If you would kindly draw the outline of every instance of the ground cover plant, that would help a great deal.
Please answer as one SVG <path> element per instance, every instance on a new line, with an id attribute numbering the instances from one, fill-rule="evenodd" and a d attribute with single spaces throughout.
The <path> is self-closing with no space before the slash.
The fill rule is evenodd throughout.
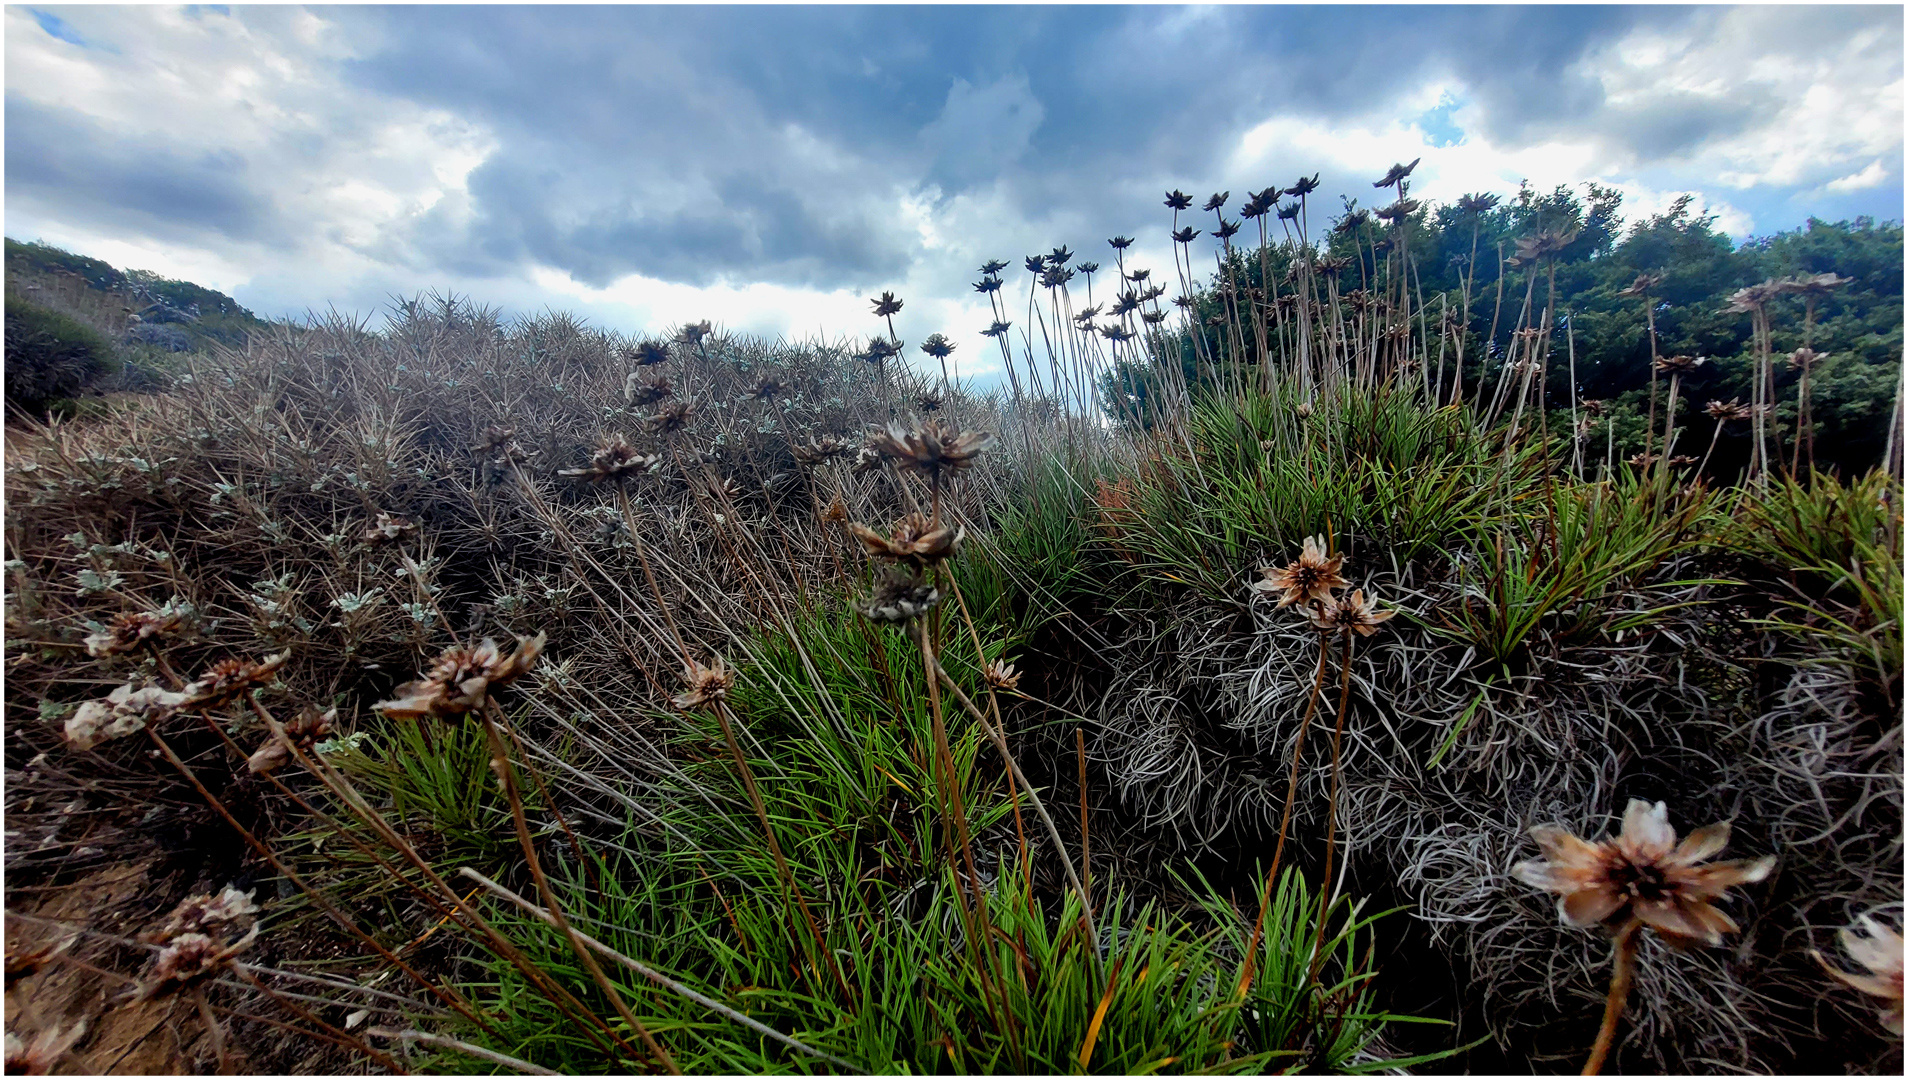
<path id="1" fill-rule="evenodd" d="M 1681 208 L 1620 233 L 1610 193 L 1419 205 L 1404 165 L 1378 181 L 1394 201 L 1313 227 L 1312 182 L 1205 200 L 1217 245 L 1200 249 L 1192 196 L 1166 193 L 1178 264 L 1156 278 L 1111 240 L 1109 273 L 1064 248 L 978 269 L 1007 383 L 985 394 L 947 378 L 948 339 L 931 335 L 907 364 L 883 293 L 861 340 L 765 343 L 692 321 L 665 338 L 630 339 L 554 314 L 513 322 L 453 296 L 401 302 L 379 326 L 338 317 L 253 331 L 246 348 L 197 353 L 165 387 L 69 420 L 16 417 L 7 462 L 9 909 L 38 937 L 8 949 L 23 994 L 76 965 L 114 981 L 111 1009 L 162 1010 L 197 1067 L 460 1072 L 1353 1072 L 1402 1069 L 1709 1071 L 1898 1067 L 1901 996 L 1901 550 L 1899 269 L 1857 255 L 1900 240 L 1898 227 L 1824 225 L 1734 254 Z M 139 861 L 153 886 L 109 915 L 66 917 L 26 903 Z M 8 1046 L 10 1062 L 44 1068 L 99 1046 L 68 1023 Z"/>

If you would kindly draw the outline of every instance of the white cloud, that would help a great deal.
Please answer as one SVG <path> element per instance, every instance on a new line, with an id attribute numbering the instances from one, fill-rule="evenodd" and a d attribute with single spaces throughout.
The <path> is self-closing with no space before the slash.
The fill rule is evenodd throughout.
<path id="1" fill-rule="evenodd" d="M 1878 186 L 1886 180 L 1889 174 L 1879 159 L 1871 162 L 1865 169 L 1830 181 L 1824 185 L 1826 190 L 1839 193 L 1861 190 Z"/>

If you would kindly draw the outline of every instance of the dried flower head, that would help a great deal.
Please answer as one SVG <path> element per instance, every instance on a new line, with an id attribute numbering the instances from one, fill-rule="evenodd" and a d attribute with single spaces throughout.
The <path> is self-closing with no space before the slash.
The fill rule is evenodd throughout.
<path id="1" fill-rule="evenodd" d="M 533 638 L 519 638 L 517 651 L 505 658 L 494 640 L 488 639 L 473 647 L 455 646 L 445 651 L 431 669 L 420 679 L 397 688 L 393 700 L 376 703 L 373 708 L 396 719 L 453 718 L 480 708 L 491 689 L 505 685 L 529 671 L 545 646 L 547 635 L 540 633 Z"/>
<path id="2" fill-rule="evenodd" d="M 644 340 L 628 352 L 628 361 L 640 367 L 653 366 L 669 360 L 667 345 L 653 340 Z"/>
<path id="3" fill-rule="evenodd" d="M 113 617 L 104 630 L 87 636 L 84 641 L 88 655 L 96 658 L 129 652 L 151 639 L 177 631 L 182 623 L 182 614 L 168 606 L 157 611 L 123 613 Z"/>
<path id="4" fill-rule="evenodd" d="M 229 923 L 238 923 L 257 913 L 259 909 L 252 899 L 256 890 L 243 892 L 229 885 L 217 894 L 203 893 L 189 896 L 178 904 L 159 927 L 140 933 L 137 940 L 149 944 L 161 944 L 184 934 L 205 934 L 209 929 Z"/>
<path id="5" fill-rule="evenodd" d="M 846 454 L 851 448 L 833 436 L 824 435 L 806 444 L 793 444 L 790 449 L 800 465 L 811 467 L 816 466 L 830 459 Z"/>
<path id="6" fill-rule="evenodd" d="M 1817 363 L 1827 358 L 1829 354 L 1819 353 L 1808 347 L 1800 347 L 1793 351 L 1787 358 L 1788 365 L 1791 369 L 1802 370 L 1809 370 Z"/>
<path id="7" fill-rule="evenodd" d="M 990 688 L 1000 692 L 1016 691 L 1020 682 L 1021 674 L 1013 664 L 996 659 L 987 661 L 982 667 L 981 673 L 984 681 Z"/>
<path id="8" fill-rule="evenodd" d="M 581 479 L 587 482 L 618 482 L 638 476 L 657 467 L 661 460 L 659 455 L 641 453 L 618 434 L 607 439 L 603 446 L 594 452 L 587 468 L 560 470 L 559 475 Z"/>
<path id="9" fill-rule="evenodd" d="M 763 376 L 756 383 L 750 395 L 757 400 L 770 401 L 784 396 L 788 388 L 786 384 L 772 376 Z"/>
<path id="10" fill-rule="evenodd" d="M 1614 929 L 1637 919 L 1676 945 L 1700 941 L 1720 946 L 1723 934 L 1739 930 L 1733 919 L 1712 905 L 1731 887 L 1765 879 L 1776 864 L 1774 857 L 1703 864 L 1725 847 L 1731 829 L 1726 821 L 1697 829 L 1678 844 L 1663 803 L 1630 799 L 1618 837 L 1593 844 L 1557 826 L 1539 825 L 1529 830 L 1547 859 L 1519 862 L 1510 872 L 1522 882 L 1558 895 L 1558 914 L 1565 924 L 1577 927 L 1600 925 Z"/>
<path id="11" fill-rule="evenodd" d="M 360 532 L 359 539 L 361 543 L 372 545 L 403 541 L 416 534 L 418 528 L 414 523 L 404 518 L 395 516 L 387 512 L 380 512 L 375 521 Z"/>
<path id="12" fill-rule="evenodd" d="M 998 275 L 1002 271 L 1009 265 L 1007 262 L 998 260 L 989 260 L 979 270 L 983 275 L 992 276 Z"/>
<path id="13" fill-rule="evenodd" d="M 856 605 L 858 611 L 873 622 L 899 623 L 923 615 L 932 610 L 940 600 L 938 589 L 914 575 L 895 569 L 885 569 L 878 575 L 872 594 L 864 601 Z"/>
<path id="14" fill-rule="evenodd" d="M 900 343 L 883 338 L 876 338 L 870 342 L 866 349 L 856 355 L 856 358 L 878 366 L 898 355 L 900 351 Z"/>
<path id="15" fill-rule="evenodd" d="M 1608 402 L 1604 399 L 1592 399 L 1586 398 L 1579 401 L 1579 406 L 1589 415 L 1593 417 L 1601 417 L 1608 411 Z"/>
<path id="16" fill-rule="evenodd" d="M 1852 283 L 1855 279 L 1841 276 L 1834 272 L 1801 275 L 1785 280 L 1787 291 L 1801 294 L 1808 298 L 1817 300 L 1826 298 L 1831 290 Z"/>
<path id="17" fill-rule="evenodd" d="M 733 674 L 724 664 L 720 657 L 715 657 L 707 667 L 690 660 L 684 672 L 684 681 L 688 689 L 672 699 L 677 708 L 687 710 L 701 705 L 723 700 L 733 684 Z"/>
<path id="18" fill-rule="evenodd" d="M 682 327 L 676 338 L 678 342 L 688 345 L 696 345 L 712 333 L 712 324 L 706 319 L 698 323 L 688 324 Z"/>
<path id="19" fill-rule="evenodd" d="M 1660 454 L 1644 451 L 1629 456 L 1625 459 L 1628 464 L 1637 468 L 1646 468 L 1651 466 L 1661 458 Z"/>
<path id="20" fill-rule="evenodd" d="M 1382 220 L 1396 224 L 1401 223 L 1419 208 L 1420 204 L 1416 199 L 1400 199 L 1391 205 L 1375 211 L 1375 215 Z"/>
<path id="21" fill-rule="evenodd" d="M 1133 238 L 1124 236 L 1117 236 L 1108 240 L 1109 245 L 1117 251 L 1124 250 L 1129 247 L 1134 242 Z"/>
<path id="22" fill-rule="evenodd" d="M 956 553 L 965 530 L 952 524 L 934 525 L 917 511 L 895 521 L 890 536 L 884 537 L 873 529 L 858 523 L 850 523 L 849 529 L 863 544 L 868 554 L 873 558 L 895 561 L 920 569 L 935 565 Z"/>
<path id="23" fill-rule="evenodd" d="M 1500 200 L 1499 196 L 1486 193 L 1466 194 L 1458 200 L 1458 207 L 1460 212 L 1480 215 L 1488 212 L 1497 206 Z"/>
<path id="24" fill-rule="evenodd" d="M 1653 365 L 1657 371 L 1678 374 L 1691 372 L 1697 367 L 1708 362 L 1708 357 L 1685 355 L 1657 357 Z"/>
<path id="25" fill-rule="evenodd" d="M 1260 593 L 1280 592 L 1281 597 L 1277 606 L 1281 608 L 1296 604 L 1330 600 L 1334 590 L 1346 587 L 1348 583 L 1339 573 L 1345 558 L 1343 553 L 1327 557 L 1325 537 L 1315 536 L 1304 539 L 1298 559 L 1279 568 L 1267 567 L 1261 568 L 1262 579 L 1251 584 L 1250 589 Z"/>
<path id="26" fill-rule="evenodd" d="M 878 317 L 886 317 L 898 313 L 902 310 L 904 302 L 894 296 L 892 292 L 884 291 L 880 296 L 870 301 L 873 307 L 873 314 Z"/>
<path id="27" fill-rule="evenodd" d="M 267 773 L 285 764 L 291 759 L 293 746 L 309 755 L 317 741 L 329 735 L 337 715 L 336 708 L 321 711 L 314 705 L 306 704 L 293 719 L 282 726 L 283 736 L 273 732 L 262 745 L 247 760 L 248 771 L 254 774 Z"/>
<path id="28" fill-rule="evenodd" d="M 55 1024 L 36 1033 L 30 1042 L 22 1040 L 12 1032 L 5 1033 L 4 1041 L 5 1074 L 10 1075 L 50 1075 L 60 1063 L 62 1058 L 82 1039 L 89 1029 L 89 1022 L 83 1018 L 69 1025 Z"/>
<path id="29" fill-rule="evenodd" d="M 995 293 L 1002 287 L 1003 283 L 1001 279 L 989 276 L 979 282 L 973 283 L 973 287 L 976 292 L 987 294 Z"/>
<path id="30" fill-rule="evenodd" d="M 916 471 L 936 481 L 944 472 L 959 471 L 971 467 L 975 458 L 994 440 L 991 433 L 972 431 L 957 432 L 944 418 L 932 417 L 925 422 L 916 420 L 908 428 L 896 423 L 870 437 L 867 446 L 898 464 L 901 468 Z"/>
<path id="31" fill-rule="evenodd" d="M 1094 273 L 1098 272 L 1101 268 L 1100 263 L 1089 261 L 1084 261 L 1076 265 L 1079 272 L 1090 277 Z"/>
<path id="32" fill-rule="evenodd" d="M 1188 226 L 1173 232 L 1170 237 L 1176 242 L 1187 245 L 1200 235 L 1202 231 Z"/>
<path id="33" fill-rule="evenodd" d="M 1516 257 L 1521 265 L 1544 259 L 1556 259 L 1576 239 L 1580 231 L 1580 226 L 1563 229 L 1546 227 L 1516 240 Z"/>
<path id="34" fill-rule="evenodd" d="M 1301 203 L 1293 202 L 1277 207 L 1275 214 L 1279 219 L 1288 221 L 1297 219 L 1302 210 Z"/>
<path id="35" fill-rule="evenodd" d="M 921 412 L 930 414 L 939 411 L 945 404 L 945 397 L 936 390 L 916 396 L 916 404 Z"/>
<path id="36" fill-rule="evenodd" d="M 1750 419 L 1759 413 L 1766 411 L 1766 407 L 1741 404 L 1738 398 L 1726 403 L 1715 400 L 1709 401 L 1705 407 L 1704 412 L 1713 419 L 1722 422 Z"/>
<path id="37" fill-rule="evenodd" d="M 693 403 L 686 401 L 674 401 L 647 419 L 648 426 L 659 435 L 666 436 L 677 433 L 685 429 L 694 411 Z"/>
<path id="38" fill-rule="evenodd" d="M 1294 197 L 1302 197 L 1307 195 L 1318 188 L 1320 174 L 1316 173 L 1309 177 L 1301 177 L 1290 187 L 1285 190 L 1285 194 Z M 1407 174 L 1410 167 L 1406 167 Z"/>
<path id="39" fill-rule="evenodd" d="M 1634 298 L 1647 296 L 1657 288 L 1663 280 L 1662 275 L 1640 274 L 1636 276 L 1631 285 L 1617 293 L 1618 297 Z"/>
<path id="40" fill-rule="evenodd" d="M 1904 945 L 1901 935 L 1866 913 L 1858 917 L 1854 925 L 1840 930 L 1838 936 L 1844 950 L 1850 958 L 1867 970 L 1866 974 L 1849 973 L 1831 964 L 1819 951 L 1811 950 L 1811 954 L 1834 978 L 1855 989 L 1876 998 L 1883 1025 L 1894 1034 L 1901 1035 L 1904 1029 Z"/>
<path id="41" fill-rule="evenodd" d="M 256 938 L 259 928 L 255 925 L 245 936 L 230 944 L 224 944 L 202 933 L 185 933 L 174 938 L 156 957 L 148 977 L 138 984 L 134 996 L 135 1001 L 151 1000 L 163 993 L 184 988 L 224 968 L 238 954 L 246 949 Z"/>
<path id="42" fill-rule="evenodd" d="M 1007 333 L 1011 326 L 1011 322 L 995 320 L 987 329 L 980 332 L 986 337 L 997 338 Z"/>
<path id="43" fill-rule="evenodd" d="M 848 511 L 841 497 L 838 494 L 821 514 L 821 521 L 828 523 L 836 523 L 848 521 Z"/>
<path id="44" fill-rule="evenodd" d="M 919 347 L 921 352 L 937 359 L 945 359 L 955 350 L 956 344 L 937 332 L 925 339 Z"/>
<path id="45" fill-rule="evenodd" d="M 1179 190 L 1175 189 L 1167 193 L 1164 205 L 1175 210 L 1184 210 L 1190 208 L 1192 198 Z"/>
<path id="46" fill-rule="evenodd" d="M 1789 291 L 1780 280 L 1771 279 L 1739 289 L 1730 294 L 1724 313 L 1748 313 L 1761 310 L 1768 304 Z"/>
<path id="47" fill-rule="evenodd" d="M 186 696 L 156 687 L 135 688 L 129 684 L 116 688 L 104 699 L 83 703 L 64 723 L 65 740 L 75 749 L 89 750 L 101 743 L 137 732 L 150 724 L 158 723 L 186 702 Z"/>
<path id="48" fill-rule="evenodd" d="M 289 658 L 290 652 L 286 651 L 256 662 L 235 658 L 220 661 L 209 668 L 201 678 L 184 687 L 185 705 L 200 708 L 215 708 L 225 705 L 247 691 L 270 683 Z"/>
<path id="49" fill-rule="evenodd" d="M 1381 188 L 1393 186 L 1398 184 L 1409 176 L 1421 159 L 1417 158 L 1407 165 L 1394 164 L 1380 180 L 1373 183 L 1374 188 Z"/>
<path id="50" fill-rule="evenodd" d="M 660 372 L 645 378 L 640 371 L 632 371 L 626 378 L 623 391 L 627 402 L 636 406 L 647 406 L 672 397 L 674 393 L 673 384 L 667 375 Z"/>
<path id="51" fill-rule="evenodd" d="M 1375 595 L 1367 599 L 1363 590 L 1354 590 L 1349 594 L 1338 597 L 1335 603 L 1314 605 L 1310 616 L 1314 626 L 1321 630 L 1335 630 L 1367 637 L 1375 633 L 1378 625 L 1394 616 L 1395 610 L 1380 611 L 1377 606 L 1378 601 Z"/>

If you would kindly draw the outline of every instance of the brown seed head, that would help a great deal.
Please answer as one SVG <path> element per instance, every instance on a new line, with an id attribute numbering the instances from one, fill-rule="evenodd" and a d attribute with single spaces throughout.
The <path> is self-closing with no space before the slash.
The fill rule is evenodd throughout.
<path id="1" fill-rule="evenodd" d="M 850 447 L 832 436 L 824 435 L 805 445 L 795 444 L 791 446 L 792 452 L 799 464 L 810 467 L 816 466 L 832 458 L 849 453 Z"/>
<path id="2" fill-rule="evenodd" d="M 581 479 L 586 482 L 619 482 L 639 476 L 656 468 L 662 462 L 659 455 L 640 453 L 621 436 L 610 436 L 602 446 L 594 452 L 587 468 L 560 470 L 559 475 Z"/>
<path id="3" fill-rule="evenodd" d="M 658 413 L 648 418 L 648 425 L 659 435 L 667 436 L 685 430 L 694 411 L 693 403 L 685 401 L 675 401 L 666 406 Z"/>
<path id="4" fill-rule="evenodd" d="M 885 431 L 879 431 L 870 437 L 867 446 L 904 469 L 916 471 L 937 480 L 943 473 L 968 469 L 973 461 L 994 439 L 991 433 L 972 431 L 957 432 L 944 418 L 934 417 L 924 423 L 916 420 L 908 427 L 892 422 Z"/>
<path id="5" fill-rule="evenodd" d="M 387 512 L 380 512 L 375 521 L 360 532 L 359 539 L 362 544 L 373 545 L 404 541 L 417 533 L 417 526 L 407 519 L 395 516 Z"/>
<path id="6" fill-rule="evenodd" d="M 182 616 L 177 612 L 163 609 L 159 611 L 122 613 L 114 617 L 104 630 L 87 636 L 84 641 L 88 654 L 96 658 L 129 652 L 148 640 L 177 631 L 182 623 Z"/>
<path id="7" fill-rule="evenodd" d="M 269 734 L 266 740 L 247 760 L 248 771 L 254 774 L 267 773 L 291 761 L 293 746 L 309 755 L 317 741 L 329 735 L 336 718 L 336 708 L 321 711 L 314 705 L 306 704 L 291 721 L 283 725 L 284 736 Z"/>
<path id="8" fill-rule="evenodd" d="M 268 684 L 289 659 L 289 650 L 256 662 L 233 658 L 216 663 L 198 680 L 186 686 L 182 691 L 186 698 L 185 705 L 197 708 L 215 708 L 225 705 L 248 690 Z"/>
<path id="9" fill-rule="evenodd" d="M 1378 625 L 1396 615 L 1396 610 L 1378 610 L 1376 596 L 1367 599 L 1363 590 L 1354 590 L 1350 594 L 1339 597 L 1334 604 L 1315 604 L 1309 614 L 1314 626 L 1321 630 L 1334 630 L 1368 637 L 1376 632 Z"/>
<path id="10" fill-rule="evenodd" d="M 1348 583 L 1339 573 L 1346 557 L 1342 554 L 1326 557 L 1326 542 L 1323 535 L 1305 538 L 1298 559 L 1279 568 L 1261 567 L 1262 579 L 1251 584 L 1250 588 L 1257 593 L 1281 593 L 1278 607 L 1282 608 L 1296 604 L 1330 600 L 1334 590 L 1346 587 Z"/>
<path id="11" fill-rule="evenodd" d="M 1654 367 L 1657 371 L 1669 373 L 1690 373 L 1697 367 L 1708 362 L 1709 358 L 1700 356 L 1682 355 L 1658 357 L 1654 363 Z"/>
<path id="12" fill-rule="evenodd" d="M 672 397 L 674 393 L 673 384 L 667 375 L 659 372 L 646 378 L 638 371 L 632 371 L 626 378 L 624 386 L 624 395 L 628 403 L 637 407 L 647 406 Z"/>
<path id="13" fill-rule="evenodd" d="M 877 578 L 873 592 L 864 602 L 856 605 L 858 611 L 871 620 L 877 622 L 900 623 L 925 614 L 938 604 L 940 596 L 937 588 L 912 574 L 895 569 L 884 569 Z"/>
<path id="14" fill-rule="evenodd" d="M 879 298 L 872 299 L 873 313 L 876 317 L 887 317 L 897 313 L 902 309 L 904 302 L 894 296 L 892 292 L 884 291 Z"/>
<path id="15" fill-rule="evenodd" d="M 955 553 L 965 530 L 950 524 L 934 526 L 920 513 L 915 512 L 895 521 L 891 536 L 884 537 L 874 530 L 858 523 L 850 523 L 849 529 L 863 544 L 868 554 L 873 558 L 903 563 L 919 570 L 938 564 Z"/>
<path id="16" fill-rule="evenodd" d="M 1901 935 L 1867 914 L 1862 914 L 1853 925 L 1837 932 L 1843 948 L 1850 958 L 1867 970 L 1866 974 L 1850 973 L 1830 964 L 1819 951 L 1811 950 L 1813 956 L 1834 978 L 1851 987 L 1875 998 L 1883 1025 L 1898 1037 L 1904 1031 L 1904 945 Z"/>
<path id="17" fill-rule="evenodd" d="M 373 708 L 396 719 L 453 718 L 478 709 L 492 689 L 505 685 L 529 671 L 547 642 L 546 634 L 540 633 L 533 638 L 519 638 L 516 653 L 505 658 L 494 640 L 486 639 L 475 647 L 455 646 L 445 651 L 423 678 L 399 687 L 393 700 L 376 703 Z"/>
<path id="18" fill-rule="evenodd" d="M 129 684 L 115 689 L 104 699 L 84 703 L 65 721 L 64 730 L 66 741 L 75 749 L 90 750 L 100 743 L 128 735 L 161 721 L 187 702 L 186 695 L 152 687 L 136 689 Z"/>
<path id="19" fill-rule="evenodd" d="M 1620 291 L 1615 295 L 1627 298 L 1637 298 L 1646 296 L 1653 292 L 1663 281 L 1662 275 L 1640 274 L 1636 276 L 1631 285 Z"/>
<path id="20" fill-rule="evenodd" d="M 1547 859 L 1519 862 L 1510 873 L 1525 883 L 1558 895 L 1558 913 L 1564 923 L 1578 928 L 1599 925 L 1614 929 L 1636 919 L 1675 944 L 1703 941 L 1713 946 L 1722 944 L 1722 935 L 1739 930 L 1732 919 L 1712 905 L 1732 886 L 1763 880 L 1774 867 L 1775 857 L 1703 864 L 1725 847 L 1730 831 L 1727 821 L 1697 829 L 1679 844 L 1663 803 L 1631 799 L 1618 837 L 1593 844 L 1557 826 L 1539 825 L 1530 830 Z"/>
<path id="21" fill-rule="evenodd" d="M 684 671 L 684 681 L 688 688 L 685 692 L 674 697 L 673 701 L 677 708 L 686 710 L 705 704 L 723 700 L 733 684 L 733 675 L 718 656 L 706 667 L 691 660 Z"/>
<path id="22" fill-rule="evenodd" d="M 987 685 L 996 691 L 1005 692 L 1017 690 L 1021 676 L 1012 663 L 1007 663 L 1000 660 L 989 660 L 982 666 L 982 676 Z"/>
<path id="23" fill-rule="evenodd" d="M 185 934 L 203 934 L 215 927 L 230 923 L 238 923 L 257 913 L 259 909 L 252 899 L 256 890 L 243 892 L 228 885 L 217 895 L 206 893 L 192 895 L 179 903 L 168 915 L 166 921 L 157 928 L 140 933 L 137 940 L 149 944 L 161 944 Z"/>

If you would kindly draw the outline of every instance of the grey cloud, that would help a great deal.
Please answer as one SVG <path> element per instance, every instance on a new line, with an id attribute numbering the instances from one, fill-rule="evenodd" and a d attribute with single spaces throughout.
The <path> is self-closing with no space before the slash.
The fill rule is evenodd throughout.
<path id="1" fill-rule="evenodd" d="M 177 150 L 160 138 L 107 130 L 85 114 L 67 108 L 43 105 L 9 91 L 6 96 L 6 183 L 9 194 L 51 201 L 102 223 L 159 236 L 182 238 L 209 230 L 236 241 L 267 242 L 287 241 L 266 189 L 247 174 L 246 159 L 230 149 Z"/>

